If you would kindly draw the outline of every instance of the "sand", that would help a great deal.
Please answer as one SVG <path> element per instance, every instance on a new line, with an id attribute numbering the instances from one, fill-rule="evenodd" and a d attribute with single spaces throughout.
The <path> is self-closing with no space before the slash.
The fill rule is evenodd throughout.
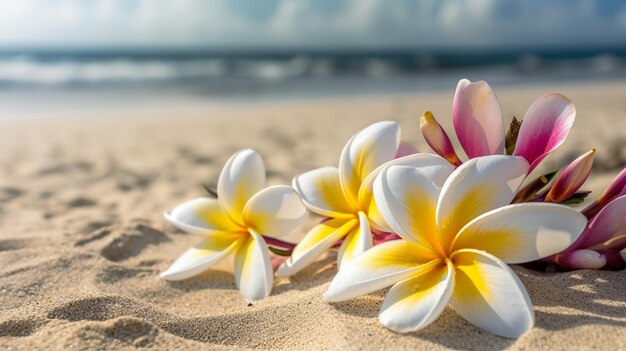
<path id="1" fill-rule="evenodd" d="M 524 350 L 626 349 L 626 271 L 586 271 L 542 273 L 515 266 L 535 306 L 536 326 L 517 340 L 502 339 L 473 327 L 448 308 L 436 322 L 422 331 L 398 335 L 380 326 L 376 318 L 384 291 L 348 302 L 330 305 L 320 298 L 336 270 L 333 252 L 293 278 L 277 281 L 272 296 L 249 307 L 235 287 L 230 258 L 195 279 L 169 284 L 157 276 L 198 237 L 175 230 L 163 220 L 161 212 L 187 199 L 204 194 L 200 183 L 214 184 L 225 160 L 237 149 L 255 147 L 265 158 L 270 184 L 288 183 L 294 175 L 320 166 L 336 165 L 341 148 L 351 135 L 368 124 L 385 118 L 400 121 L 404 138 L 424 150 L 428 150 L 419 133 L 417 116 L 425 109 L 431 109 L 446 128 L 450 128 L 452 90 L 445 93 L 273 103 L 207 106 L 192 113 L 88 118 L 62 118 L 0 122 L 0 336 L 0 349 L 101 349 L 124 348 L 187 349 L 388 349 L 435 350 L 439 349 Z M 595 171 L 587 187 L 596 195 L 626 163 L 626 82 L 501 88 L 497 92 L 507 118 L 522 116 L 533 99 L 552 90 L 567 94 L 577 105 L 578 119 L 566 144 L 546 160 L 539 172 L 560 165 L 594 146 L 598 148 Z"/>

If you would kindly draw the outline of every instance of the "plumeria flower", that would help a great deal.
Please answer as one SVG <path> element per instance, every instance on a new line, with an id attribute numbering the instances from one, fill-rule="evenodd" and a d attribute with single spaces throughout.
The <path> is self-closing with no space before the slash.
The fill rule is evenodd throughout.
<path id="1" fill-rule="evenodd" d="M 601 195 L 581 212 L 590 220 L 585 229 L 577 241 L 561 253 L 545 259 L 544 261 L 555 263 L 566 269 L 618 269 L 626 267 L 626 261 L 620 253 L 626 248 L 626 169 L 623 169 Z M 588 176 L 593 149 L 592 151 L 578 158 L 567 167 L 555 182 L 550 191 L 556 193 L 556 198 L 566 198 L 580 186 Z M 546 201 L 551 200 L 546 195 Z"/>
<path id="2" fill-rule="evenodd" d="M 555 256 L 551 261 L 556 263 L 565 268 L 572 269 L 577 269 L 624 268 L 626 265 L 626 260 L 620 255 L 620 251 L 626 249 L 626 195 L 622 195 L 611 201 L 605 206 L 594 216 L 589 221 L 585 229 L 577 241 L 563 252 Z"/>
<path id="3" fill-rule="evenodd" d="M 307 219 L 307 210 L 303 205 L 298 194 L 290 187 L 281 185 L 264 188 L 265 180 L 265 167 L 263 161 L 256 151 L 248 149 L 237 152 L 226 163 L 219 177 L 217 189 L 218 199 L 203 197 L 194 199 L 184 203 L 165 213 L 165 217 L 173 226 L 190 233 L 203 235 L 204 239 L 187 251 L 172 264 L 161 276 L 164 280 L 175 281 L 189 278 L 201 273 L 231 253 L 235 253 L 234 270 L 236 284 L 243 295 L 249 301 L 255 301 L 265 298 L 270 294 L 273 283 L 273 274 L 266 239 L 287 235 L 301 227 Z"/>
<path id="4" fill-rule="evenodd" d="M 323 222 L 312 228 L 295 248 L 291 256 L 277 269 L 276 276 L 291 276 L 311 263 L 321 254 L 341 242 L 338 254 L 338 265 L 345 263 L 373 246 L 373 232 L 391 232 L 380 214 L 373 199 L 373 185 L 375 177 L 384 165 L 394 164 L 421 167 L 440 187 L 454 168 L 443 158 L 428 154 L 414 154 L 394 159 L 399 155 L 409 155 L 412 151 L 400 141 L 400 128 L 396 122 L 384 121 L 373 124 L 354 135 L 343 149 L 338 167 L 325 167 L 313 170 L 296 177 L 293 182 L 293 186 L 301 195 L 306 207 L 312 212 L 327 218 Z"/>
<path id="5" fill-rule="evenodd" d="M 331 283 L 323 298 L 330 302 L 343 301 L 393 285 L 382 303 L 379 319 L 382 324 L 396 332 L 409 332 L 424 328 L 435 320 L 448 304 L 467 321 L 492 333 L 515 339 L 534 325 L 533 307 L 528 295 L 520 280 L 506 264 L 528 262 L 554 254 L 573 243 L 585 226 L 586 218 L 575 210 L 559 204 L 533 203 L 508 205 L 525 176 L 529 166 L 523 157 L 496 155 L 472 159 L 455 170 L 440 188 L 417 167 L 392 166 L 382 171 L 376 180 L 374 188 L 375 200 L 384 218 L 401 239 L 387 242 L 372 248 L 343 266 Z"/>
<path id="6" fill-rule="evenodd" d="M 482 156 L 505 154 L 505 140 L 503 115 L 498 101 L 490 86 L 485 81 L 471 82 L 465 78 L 458 82 L 454 98 L 452 114 L 454 128 L 459 141 L 466 154 L 470 159 Z M 527 111 L 517 137 L 513 155 L 524 157 L 530 164 L 529 173 L 551 152 L 561 145 L 568 135 L 575 118 L 575 108 L 571 101 L 563 95 L 554 93 L 545 95 L 534 101 Z M 430 113 L 425 113 L 420 122 L 422 133 L 432 149 L 455 165 L 460 163 L 446 133 Z"/>

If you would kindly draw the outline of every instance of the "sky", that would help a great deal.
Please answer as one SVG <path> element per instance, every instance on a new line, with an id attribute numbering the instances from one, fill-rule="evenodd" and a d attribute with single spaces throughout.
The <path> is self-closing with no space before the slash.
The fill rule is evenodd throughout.
<path id="1" fill-rule="evenodd" d="M 626 46 L 626 1 L 618 0 L 346 0 L 0 0 L 0 48 L 102 48 L 119 47 L 142 48 L 288 48 L 331 49 L 335 48 L 374 49 L 394 48 L 521 47 L 553 47 Z"/>

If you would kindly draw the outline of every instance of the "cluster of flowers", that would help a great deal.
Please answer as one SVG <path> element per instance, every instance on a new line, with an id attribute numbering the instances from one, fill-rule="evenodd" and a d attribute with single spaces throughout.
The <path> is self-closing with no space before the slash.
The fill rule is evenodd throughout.
<path id="1" fill-rule="evenodd" d="M 337 273 L 323 297 L 330 302 L 342 301 L 392 286 L 382 303 L 379 318 L 383 325 L 397 332 L 415 331 L 429 325 L 449 305 L 466 320 L 497 335 L 516 338 L 534 325 L 533 306 L 518 276 L 506 265 L 538 261 L 558 265 L 566 269 L 599 268 L 623 268 L 626 264 L 620 253 L 626 246 L 626 170 L 622 171 L 602 195 L 584 210 L 578 211 L 567 205 L 582 202 L 587 193 L 578 191 L 589 175 L 595 150 L 580 156 L 555 177 L 555 172 L 526 181 L 528 174 L 551 152 L 564 142 L 575 119 L 575 109 L 570 100 L 559 94 L 547 94 L 532 103 L 521 123 L 515 119 L 505 135 L 502 113 L 497 98 L 487 83 L 461 80 L 455 93 L 452 116 L 456 135 L 469 160 L 464 162 L 457 156 L 448 136 L 429 111 L 420 120 L 421 133 L 436 154 L 421 153 L 400 139 L 400 128 L 395 122 L 387 121 L 375 123 L 354 135 L 343 149 L 338 167 L 322 167 L 295 177 L 292 186 L 273 186 L 265 188 L 265 168 L 261 157 L 253 150 L 243 150 L 232 156 L 222 170 L 214 197 L 197 198 L 184 203 L 165 214 L 168 221 L 184 231 L 203 235 L 204 239 L 181 256 L 161 276 L 167 280 L 181 280 L 197 275 L 231 253 L 235 254 L 234 269 L 236 284 L 247 301 L 256 301 L 267 297 L 272 290 L 274 276 L 287 277 L 297 273 L 326 251 L 337 247 Z M 325 218 L 296 245 L 277 238 L 298 230 L 305 222 L 309 211 Z M 273 267 L 270 253 L 289 257 Z"/>

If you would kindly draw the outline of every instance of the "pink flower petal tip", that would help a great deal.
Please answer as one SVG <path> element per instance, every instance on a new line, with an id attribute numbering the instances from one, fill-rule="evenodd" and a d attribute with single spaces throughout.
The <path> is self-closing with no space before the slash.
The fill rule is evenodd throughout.
<path id="1" fill-rule="evenodd" d="M 504 154 L 504 124 L 500 105 L 495 94 L 489 85 L 485 81 L 471 82 L 466 79 L 461 79 L 457 86 L 454 98 L 452 114 L 455 131 L 461 145 L 469 158 L 473 158 L 487 155 Z"/>
<path id="2" fill-rule="evenodd" d="M 530 172 L 551 152 L 561 145 L 567 137 L 575 119 L 576 111 L 572 102 L 563 95 L 554 93 L 545 95 L 537 99 L 529 108 L 522 122 L 517 141 L 514 155 L 526 158 L 530 165 Z"/>

